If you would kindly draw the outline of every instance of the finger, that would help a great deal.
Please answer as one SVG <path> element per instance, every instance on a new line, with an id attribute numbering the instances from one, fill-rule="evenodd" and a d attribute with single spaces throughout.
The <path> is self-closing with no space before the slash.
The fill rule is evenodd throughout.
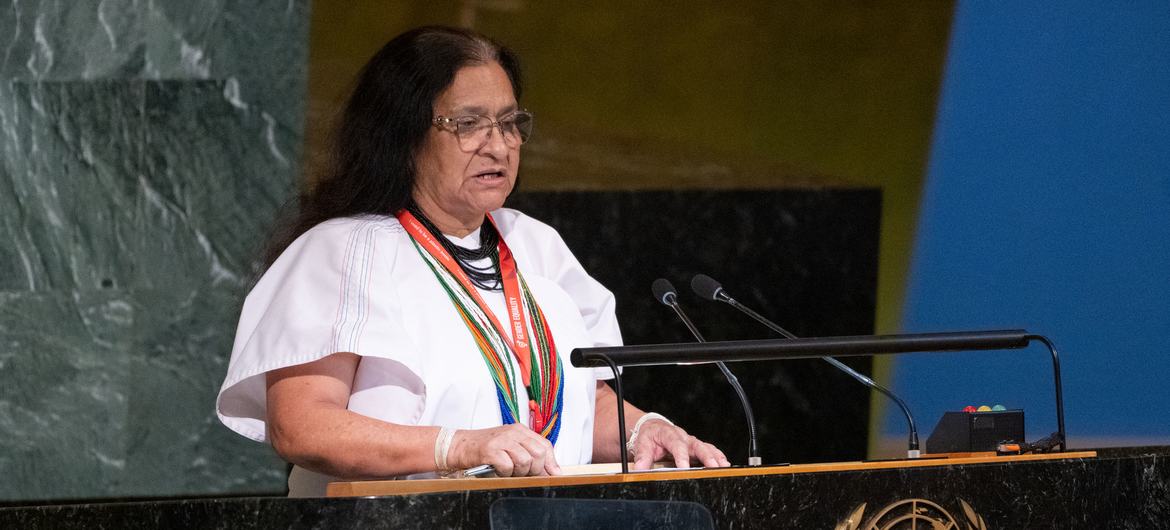
<path id="1" fill-rule="evenodd" d="M 725 454 L 720 450 L 716 447 L 712 446 L 715 450 L 719 464 L 719 467 L 730 467 L 731 464 Z"/>
<path id="2" fill-rule="evenodd" d="M 549 475 L 554 471 L 558 474 L 561 472 L 560 467 L 556 460 L 555 446 L 548 439 L 534 432 L 533 433 L 536 447 L 543 460 L 543 466 L 547 469 L 545 470 Z"/>
<path id="3" fill-rule="evenodd" d="M 692 436 L 692 457 L 707 467 L 730 467 L 730 463 L 723 452 L 714 445 L 710 443 L 704 442 Z"/>
<path id="4" fill-rule="evenodd" d="M 511 459 L 513 468 L 511 476 L 528 476 L 532 463 L 532 458 L 527 449 L 521 444 L 516 443 L 504 449 Z"/>
<path id="5" fill-rule="evenodd" d="M 680 439 L 671 443 L 669 450 L 673 458 L 676 468 L 683 468 L 690 467 L 690 453 L 688 445 L 684 440 Z"/>
<path id="6" fill-rule="evenodd" d="M 529 475 L 545 475 L 546 462 L 551 456 L 547 446 L 539 439 L 526 439 L 519 444 L 527 451 L 531 458 L 529 469 Z"/>
<path id="7" fill-rule="evenodd" d="M 722 455 L 717 448 L 708 443 L 699 442 L 695 448 L 694 452 L 695 458 L 701 462 L 706 467 L 721 467 L 720 458 Z"/>
<path id="8" fill-rule="evenodd" d="M 514 468 L 512 457 L 505 451 L 501 450 L 491 454 L 487 463 L 492 465 L 497 475 L 501 477 L 508 477 L 513 476 Z"/>
<path id="9" fill-rule="evenodd" d="M 545 460 L 545 474 L 552 476 L 560 476 L 564 473 L 556 459 L 555 454 Z"/>
<path id="10" fill-rule="evenodd" d="M 652 469 L 654 464 L 660 457 L 665 455 L 666 451 L 659 445 L 653 437 L 649 436 L 644 436 L 639 439 L 631 451 L 631 456 L 634 470 L 647 470 Z"/>
<path id="11" fill-rule="evenodd" d="M 503 448 L 511 460 L 513 467 L 512 477 L 526 476 L 537 472 L 539 451 L 534 448 L 539 447 L 541 437 L 528 428 L 517 422 L 506 426 L 505 436 Z"/>
<path id="12" fill-rule="evenodd" d="M 545 473 L 549 475 L 561 475 L 563 472 L 557 461 L 555 449 L 552 443 L 543 437 L 540 437 L 540 442 L 546 456 L 544 461 Z"/>
<path id="13" fill-rule="evenodd" d="M 634 459 L 633 468 L 634 470 L 641 471 L 649 470 L 653 464 L 654 458 L 654 452 L 652 448 L 643 445 L 640 447 L 636 447 L 632 455 Z"/>

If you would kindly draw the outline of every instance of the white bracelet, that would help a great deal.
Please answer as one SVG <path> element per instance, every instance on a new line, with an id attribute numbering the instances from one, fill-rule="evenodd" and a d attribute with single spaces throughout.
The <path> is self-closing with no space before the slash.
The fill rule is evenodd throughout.
<path id="1" fill-rule="evenodd" d="M 651 412 L 643 415 L 635 424 L 628 439 L 626 446 L 627 452 L 632 455 L 633 449 L 640 432 L 640 429 L 646 421 L 657 419 L 665 422 L 670 425 L 675 425 L 670 420 L 660 414 Z"/>
<path id="2" fill-rule="evenodd" d="M 436 470 L 440 472 L 445 472 L 450 471 L 447 460 L 450 447 L 454 436 L 457 430 L 445 427 L 441 427 L 435 441 L 434 454 L 434 458 Z"/>

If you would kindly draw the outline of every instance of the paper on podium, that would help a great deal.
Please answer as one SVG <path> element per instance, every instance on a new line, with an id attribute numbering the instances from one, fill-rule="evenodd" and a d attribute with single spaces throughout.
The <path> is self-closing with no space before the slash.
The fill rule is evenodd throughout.
<path id="1" fill-rule="evenodd" d="M 589 464 L 566 466 L 561 467 L 564 476 L 591 475 L 611 475 L 621 473 L 621 463 L 597 463 L 595 464 Z M 696 470 L 705 469 L 702 467 L 692 467 L 680 468 L 670 466 L 674 463 L 655 462 L 650 470 L 637 471 L 640 472 L 654 472 Z M 635 472 L 634 471 L 631 465 L 631 472 Z"/>

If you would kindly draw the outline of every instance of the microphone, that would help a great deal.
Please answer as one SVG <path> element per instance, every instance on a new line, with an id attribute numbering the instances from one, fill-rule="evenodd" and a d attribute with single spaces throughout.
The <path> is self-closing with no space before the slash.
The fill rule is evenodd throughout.
<path id="1" fill-rule="evenodd" d="M 696 294 L 703 298 L 728 304 L 774 331 L 789 339 L 799 338 L 776 324 L 743 305 L 727 294 L 719 282 L 703 274 L 698 274 L 693 277 L 691 284 L 692 288 Z M 920 458 L 918 433 L 911 413 L 907 405 L 897 396 L 868 377 L 856 371 L 832 357 L 823 357 L 824 360 L 868 387 L 878 391 L 893 400 L 903 412 L 909 425 L 908 458 Z"/>
<path id="2" fill-rule="evenodd" d="M 747 421 L 749 434 L 748 461 L 748 466 L 760 466 L 762 462 L 758 447 L 754 415 L 747 396 L 735 375 L 731 372 L 723 362 L 717 361 L 715 363 L 733 388 L 741 402 Z M 707 341 L 683 311 L 677 300 L 677 294 L 671 282 L 663 278 L 659 278 L 652 283 L 652 291 L 657 301 L 672 308 L 698 342 L 703 343 Z"/>

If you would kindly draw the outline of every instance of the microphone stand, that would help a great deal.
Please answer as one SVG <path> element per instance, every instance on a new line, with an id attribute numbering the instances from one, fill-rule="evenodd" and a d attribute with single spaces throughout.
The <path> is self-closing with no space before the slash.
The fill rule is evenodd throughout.
<path id="1" fill-rule="evenodd" d="M 754 416 L 749 400 L 738 379 L 723 362 L 717 360 L 716 364 L 736 393 L 740 401 L 746 417 L 749 433 L 748 466 L 762 466 L 762 458 L 759 453 L 755 421 Z M 699 343 L 707 342 L 697 328 L 682 310 L 680 305 L 677 301 L 677 295 L 669 281 L 662 279 L 654 282 L 655 295 L 662 303 L 671 307 Z M 659 295 L 660 287 L 670 289 Z"/>
<path id="2" fill-rule="evenodd" d="M 796 339 L 800 338 L 785 329 L 735 300 L 716 281 L 705 275 L 696 275 L 692 281 L 692 288 L 702 297 L 726 303 L 777 333 L 789 339 Z M 881 385 L 871 379 L 832 357 L 823 357 L 824 360 L 868 387 L 878 391 L 894 401 L 902 411 L 908 423 L 909 433 L 907 457 L 913 459 L 921 456 L 918 432 L 910 410 L 903 400 Z"/>

